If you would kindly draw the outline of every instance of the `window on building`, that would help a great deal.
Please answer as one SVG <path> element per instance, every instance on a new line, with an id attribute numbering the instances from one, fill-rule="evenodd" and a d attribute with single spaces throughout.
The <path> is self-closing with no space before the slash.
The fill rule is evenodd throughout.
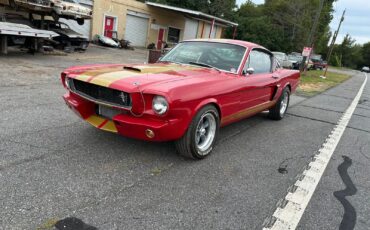
<path id="1" fill-rule="evenodd" d="M 168 34 L 167 42 L 168 41 L 170 43 L 178 43 L 180 40 L 180 29 L 169 27 Z"/>

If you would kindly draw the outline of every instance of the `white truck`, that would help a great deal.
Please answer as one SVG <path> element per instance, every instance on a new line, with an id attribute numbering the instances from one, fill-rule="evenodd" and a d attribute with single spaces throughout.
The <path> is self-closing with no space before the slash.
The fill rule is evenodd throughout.
<path id="1" fill-rule="evenodd" d="M 50 39 L 59 35 L 52 31 L 36 29 L 24 24 L 5 22 L 0 22 L 0 52 L 3 54 L 7 54 L 8 50 L 8 46 L 15 45 L 26 45 L 30 48 L 36 50 L 38 49 L 38 43 L 39 39 Z"/>

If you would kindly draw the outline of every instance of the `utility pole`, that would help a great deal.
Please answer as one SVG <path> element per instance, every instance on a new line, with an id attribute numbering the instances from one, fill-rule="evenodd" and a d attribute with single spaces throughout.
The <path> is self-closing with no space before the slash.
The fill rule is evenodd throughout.
<path id="1" fill-rule="evenodd" d="M 336 40 L 340 30 L 341 25 L 344 20 L 344 18 L 346 10 L 344 10 L 338 26 L 338 28 L 335 32 L 332 39 L 330 46 L 329 51 L 327 55 L 327 62 L 329 65 L 329 63 L 332 53 Z M 328 70 L 328 66 L 327 64 L 323 77 L 326 78 L 327 70 Z"/>
<path id="2" fill-rule="evenodd" d="M 320 3 L 319 8 L 316 14 L 315 18 L 314 23 L 311 29 L 310 34 L 307 41 L 307 46 L 312 48 L 315 40 L 315 35 L 320 18 L 321 14 L 324 4 L 325 0 L 320 0 Z M 309 59 L 309 57 L 308 57 L 304 57 L 303 60 L 301 67 L 301 72 L 302 70 L 302 69 L 306 69 L 306 62 L 307 58 Z"/>

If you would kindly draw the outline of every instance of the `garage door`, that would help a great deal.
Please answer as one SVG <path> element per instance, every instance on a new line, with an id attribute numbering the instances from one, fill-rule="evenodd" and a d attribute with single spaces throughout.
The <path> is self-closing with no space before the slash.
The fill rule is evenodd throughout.
<path id="1" fill-rule="evenodd" d="M 190 19 L 186 19 L 185 24 L 184 34 L 183 39 L 185 40 L 197 38 L 198 26 L 198 21 L 196 20 Z"/>
<path id="2" fill-rule="evenodd" d="M 135 16 L 127 13 L 126 24 L 125 39 L 130 41 L 133 46 L 141 47 L 145 47 L 146 45 L 148 28 L 149 20 L 148 18 L 144 18 L 139 16 Z"/>
<path id="3" fill-rule="evenodd" d="M 214 27 L 211 34 L 211 38 L 216 38 L 217 31 L 218 27 L 216 26 L 214 26 Z"/>

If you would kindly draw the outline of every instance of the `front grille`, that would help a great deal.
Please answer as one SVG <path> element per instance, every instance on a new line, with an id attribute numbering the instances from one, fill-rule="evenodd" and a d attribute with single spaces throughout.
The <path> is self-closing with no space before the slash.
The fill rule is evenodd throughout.
<path id="1" fill-rule="evenodd" d="M 71 91 L 89 100 L 95 101 L 95 102 L 108 105 L 122 107 L 126 108 L 131 106 L 131 99 L 129 94 L 125 92 L 93 84 L 74 79 L 69 78 L 68 81 Z"/>

